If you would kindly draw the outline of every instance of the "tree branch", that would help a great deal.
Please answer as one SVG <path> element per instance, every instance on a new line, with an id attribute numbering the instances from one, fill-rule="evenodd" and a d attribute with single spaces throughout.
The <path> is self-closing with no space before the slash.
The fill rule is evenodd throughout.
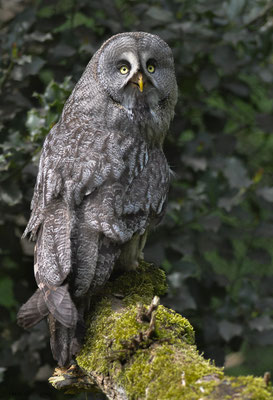
<path id="1" fill-rule="evenodd" d="M 56 389 L 65 389 L 67 393 L 83 391 L 92 391 L 96 389 L 103 391 L 110 400 L 127 400 L 131 399 L 160 400 L 168 399 L 177 400 L 189 399 L 204 400 L 234 399 L 239 400 L 272 400 L 273 392 L 268 379 L 250 377 L 227 377 L 221 368 L 216 367 L 210 360 L 205 360 L 199 353 L 194 344 L 194 331 L 189 322 L 179 314 L 160 305 L 158 296 L 163 295 L 166 289 L 165 275 L 161 270 L 152 265 L 143 262 L 136 271 L 126 273 L 108 284 L 100 296 L 93 302 L 85 343 L 77 359 L 77 365 L 65 370 L 57 368 L 50 382 Z"/>

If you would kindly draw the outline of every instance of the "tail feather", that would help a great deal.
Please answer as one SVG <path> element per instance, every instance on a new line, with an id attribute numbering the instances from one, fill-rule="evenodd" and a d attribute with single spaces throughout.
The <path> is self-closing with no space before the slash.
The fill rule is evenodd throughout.
<path id="1" fill-rule="evenodd" d="M 48 315 L 49 311 L 44 299 L 43 294 L 40 289 L 37 289 L 35 293 L 32 296 L 26 303 L 22 305 L 17 315 L 17 324 L 25 329 L 28 329 L 35 325 L 45 317 Z"/>
<path id="2" fill-rule="evenodd" d="M 75 328 L 78 319 L 78 315 L 76 307 L 70 296 L 68 289 L 68 284 L 59 287 L 53 288 L 45 288 L 44 292 L 45 296 L 45 301 L 49 311 L 56 320 L 60 322 L 64 327 L 69 328 Z"/>
<path id="3" fill-rule="evenodd" d="M 26 303 L 22 305 L 17 315 L 17 324 L 25 329 L 28 329 L 35 325 L 50 313 L 58 321 L 66 328 L 75 328 L 77 324 L 78 316 L 76 307 L 72 300 L 68 291 L 68 285 L 64 285 L 56 288 L 47 288 L 43 291 L 38 288 L 36 291 Z"/>
<path id="4" fill-rule="evenodd" d="M 45 290 L 45 291 L 38 289 L 26 303 L 22 305 L 17 315 L 17 324 L 26 330 L 32 327 L 45 317 L 48 316 L 49 327 L 50 331 L 50 343 L 53 356 L 57 361 L 59 366 L 66 366 L 70 364 L 72 359 L 79 351 L 84 337 L 85 329 L 82 313 L 78 314 L 76 307 L 73 302 L 68 291 L 68 284 L 59 287 Z"/>

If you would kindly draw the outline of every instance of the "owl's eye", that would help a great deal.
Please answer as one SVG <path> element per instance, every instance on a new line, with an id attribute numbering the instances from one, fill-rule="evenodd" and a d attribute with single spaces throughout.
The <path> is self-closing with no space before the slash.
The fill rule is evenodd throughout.
<path id="1" fill-rule="evenodd" d="M 150 73 L 154 73 L 155 71 L 155 66 L 152 64 L 148 64 L 147 67 L 148 72 Z"/>
<path id="2" fill-rule="evenodd" d="M 129 73 L 129 67 L 125 65 L 122 65 L 119 70 L 121 74 L 123 74 L 124 75 Z"/>

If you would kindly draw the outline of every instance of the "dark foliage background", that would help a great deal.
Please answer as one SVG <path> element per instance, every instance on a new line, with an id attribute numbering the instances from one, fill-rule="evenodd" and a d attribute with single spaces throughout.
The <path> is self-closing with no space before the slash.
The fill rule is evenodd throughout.
<path id="1" fill-rule="evenodd" d="M 260 374 L 272 368 L 273 350 L 273 182 L 273 55 L 273 2 L 265 0 L 167 0 L 150 1 L 100 0 L 27 0 L 1 3 L 0 116 L 0 194 L 1 206 L 0 229 L 0 306 L 1 310 L 0 333 L 0 397 L 4 399 L 43 400 L 51 398 L 62 399 L 63 395 L 53 392 L 46 381 L 54 365 L 49 351 L 47 330 L 43 322 L 28 334 L 16 326 L 16 311 L 35 289 L 32 261 L 32 244 L 20 238 L 29 216 L 29 208 L 36 176 L 39 153 L 44 137 L 58 118 L 65 100 L 92 55 L 105 39 L 118 32 L 141 30 L 158 34 L 173 47 L 180 95 L 175 118 L 164 149 L 175 175 L 172 183 L 167 217 L 158 230 L 151 235 L 146 251 L 146 258 L 164 267 L 168 274 L 170 289 L 163 302 L 190 319 L 196 330 L 199 349 L 219 365 L 225 365 L 229 374 Z"/>

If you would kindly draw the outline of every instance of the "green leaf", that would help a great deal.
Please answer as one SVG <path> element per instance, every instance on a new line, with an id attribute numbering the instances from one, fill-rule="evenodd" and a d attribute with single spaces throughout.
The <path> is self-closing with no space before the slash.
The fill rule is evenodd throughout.
<path id="1" fill-rule="evenodd" d="M 243 330 L 242 325 L 236 324 L 237 323 L 232 323 L 226 320 L 224 320 L 219 323 L 219 332 L 223 339 L 227 342 L 231 339 L 236 336 L 240 336 Z"/>
<path id="2" fill-rule="evenodd" d="M 156 6 L 152 6 L 151 8 L 150 6 L 146 14 L 148 17 L 153 19 L 161 23 L 168 23 L 172 22 L 173 18 L 172 14 L 171 12 L 167 10 Z"/>
<path id="3" fill-rule="evenodd" d="M 27 66 L 26 64 L 25 68 L 26 72 L 30 75 L 36 75 L 45 64 L 46 62 L 45 60 L 37 56 L 35 56 L 34 58 L 33 56 L 31 63 Z"/>
<path id="4" fill-rule="evenodd" d="M 228 180 L 231 188 L 237 188 L 237 189 L 249 187 L 250 186 L 252 182 L 249 178 L 247 172 L 247 171 L 242 162 L 238 159 L 234 157 L 230 157 L 232 158 L 227 159 L 223 171 L 224 174 Z"/>
<path id="5" fill-rule="evenodd" d="M 9 309 L 13 307 L 17 304 L 16 300 L 14 296 L 13 288 L 13 284 L 12 280 L 8 277 L 5 277 L 0 280 L 0 305 L 1 305 Z"/>
<path id="6" fill-rule="evenodd" d="M 272 203 L 273 201 L 273 187 L 265 187 L 267 186 L 260 188 L 257 190 L 257 194 L 267 201 Z"/>
<path id="7" fill-rule="evenodd" d="M 79 26 L 84 26 L 88 28 L 92 28 L 92 30 L 95 26 L 95 21 L 92 17 L 88 17 L 83 14 L 79 12 L 78 12 L 73 16 L 72 20 L 71 18 L 67 18 L 66 22 L 57 28 L 54 29 L 54 33 L 58 33 L 67 30 L 78 27 Z"/>
<path id="8" fill-rule="evenodd" d="M 227 13 L 230 20 L 233 21 L 234 19 L 235 18 L 240 15 L 244 8 L 246 3 L 246 0 L 230 0 L 227 10 Z"/>
<path id="9" fill-rule="evenodd" d="M 52 6 L 47 6 L 43 7 L 39 10 L 37 15 L 42 18 L 49 18 L 55 14 L 56 12 L 56 8 L 53 4 Z"/>
<path id="10" fill-rule="evenodd" d="M 26 125 L 30 132 L 35 131 L 36 131 L 42 127 L 44 123 L 44 118 L 40 118 L 36 110 L 33 109 L 29 111 L 27 117 Z"/>

